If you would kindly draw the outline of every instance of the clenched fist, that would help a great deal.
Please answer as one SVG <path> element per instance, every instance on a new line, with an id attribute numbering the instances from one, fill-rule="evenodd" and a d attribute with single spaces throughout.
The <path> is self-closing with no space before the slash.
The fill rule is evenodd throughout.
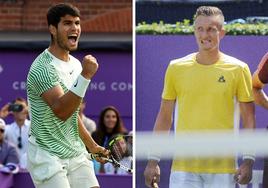
<path id="1" fill-rule="evenodd" d="M 98 64 L 96 58 L 91 55 L 86 55 L 83 59 L 82 66 L 82 70 L 81 75 L 85 78 L 87 79 L 91 79 L 94 75 L 96 72 L 98 68 Z"/>

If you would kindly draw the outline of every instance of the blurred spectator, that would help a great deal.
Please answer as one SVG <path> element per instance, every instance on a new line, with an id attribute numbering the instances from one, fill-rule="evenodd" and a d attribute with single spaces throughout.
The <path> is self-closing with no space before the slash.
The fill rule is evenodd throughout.
<path id="1" fill-rule="evenodd" d="M 128 135 L 130 136 L 127 138 L 127 143 L 129 155 L 131 155 L 132 157 L 133 153 L 133 133 L 131 130 Z"/>
<path id="2" fill-rule="evenodd" d="M 96 129 L 96 123 L 91 119 L 85 116 L 87 115 L 84 114 L 84 110 L 86 106 L 86 102 L 83 100 L 80 105 L 79 114 L 79 115 L 82 120 L 82 121 L 84 124 L 89 133 L 92 134 Z"/>
<path id="3" fill-rule="evenodd" d="M 119 134 L 127 134 L 127 130 L 124 126 L 119 113 L 117 109 L 115 107 L 111 106 L 107 106 L 101 111 L 99 119 L 98 126 L 96 131 L 92 133 L 92 138 L 100 145 L 106 147 L 109 139 L 113 136 Z M 95 162 L 95 170 L 96 172 L 105 173 L 104 166 L 105 165 L 98 165 L 100 164 Z"/>
<path id="4" fill-rule="evenodd" d="M 8 111 L 8 109 L 10 104 L 9 103 L 5 105 L 1 108 L 0 113 L 0 118 L 4 119 L 5 118 L 11 113 Z"/>
<path id="5" fill-rule="evenodd" d="M 93 139 L 100 145 L 105 147 L 107 143 L 107 142 L 111 137 L 112 136 L 118 134 L 127 134 L 127 130 L 124 126 L 119 113 L 117 109 L 116 108 L 112 106 L 108 106 L 103 109 L 100 114 L 97 130 L 92 134 Z"/>
<path id="6" fill-rule="evenodd" d="M 14 122 L 9 125 L 6 126 L 5 137 L 6 135 L 7 140 L 17 146 L 19 152 L 20 166 L 23 168 L 27 167 L 26 166 L 26 154 L 28 143 L 29 131 L 30 125 L 30 121 L 26 118 L 28 118 L 28 109 L 27 102 L 24 98 L 18 97 L 10 104 L 9 103 L 8 111 L 9 111 L 13 114 Z"/>
<path id="7" fill-rule="evenodd" d="M 0 119 L 0 166 L 3 166 L 9 163 L 13 163 L 18 164 L 19 162 L 18 152 L 17 151 L 15 146 L 11 143 L 6 140 L 5 140 L 4 136 L 5 128 L 6 128 L 5 123 L 3 119 Z"/>

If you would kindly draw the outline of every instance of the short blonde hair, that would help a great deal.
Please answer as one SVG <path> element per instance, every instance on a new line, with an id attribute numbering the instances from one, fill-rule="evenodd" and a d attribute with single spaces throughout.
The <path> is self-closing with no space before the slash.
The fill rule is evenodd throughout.
<path id="1" fill-rule="evenodd" d="M 200 6 L 196 11 L 194 18 L 195 21 L 198 16 L 219 16 L 221 18 L 220 23 L 220 27 L 222 28 L 224 24 L 224 17 L 223 13 L 218 7 L 212 6 Z"/>

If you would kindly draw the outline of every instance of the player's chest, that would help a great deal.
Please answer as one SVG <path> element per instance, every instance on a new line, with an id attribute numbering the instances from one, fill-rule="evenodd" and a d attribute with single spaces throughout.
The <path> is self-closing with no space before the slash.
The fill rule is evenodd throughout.
<path id="1" fill-rule="evenodd" d="M 197 71 L 195 70 L 190 70 L 192 69 L 188 70 L 175 77 L 176 82 L 175 87 L 177 92 L 183 94 L 191 93 L 192 94 L 216 94 L 233 93 L 235 92 L 236 84 L 236 77 L 234 72 L 226 70 L 215 70 L 211 69 L 205 70 L 207 69 Z"/>
<path id="2" fill-rule="evenodd" d="M 70 88 L 73 84 L 77 77 L 80 73 L 78 69 L 76 67 L 69 65 L 71 66 L 55 66 L 56 71 L 58 75 L 61 85 L 64 85 L 67 89 L 71 89 Z"/>

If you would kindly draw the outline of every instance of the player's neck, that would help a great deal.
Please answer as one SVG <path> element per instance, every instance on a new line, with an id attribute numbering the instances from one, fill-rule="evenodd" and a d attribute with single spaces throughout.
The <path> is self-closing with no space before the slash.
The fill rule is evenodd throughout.
<path id="1" fill-rule="evenodd" d="M 49 52 L 59 59 L 63 61 L 68 62 L 69 60 L 69 51 L 67 51 L 55 45 L 50 45 L 48 49 Z"/>
<path id="2" fill-rule="evenodd" d="M 196 56 L 196 59 L 197 63 L 205 65 L 211 65 L 215 63 L 220 59 L 221 53 L 220 51 L 199 51 Z"/>

